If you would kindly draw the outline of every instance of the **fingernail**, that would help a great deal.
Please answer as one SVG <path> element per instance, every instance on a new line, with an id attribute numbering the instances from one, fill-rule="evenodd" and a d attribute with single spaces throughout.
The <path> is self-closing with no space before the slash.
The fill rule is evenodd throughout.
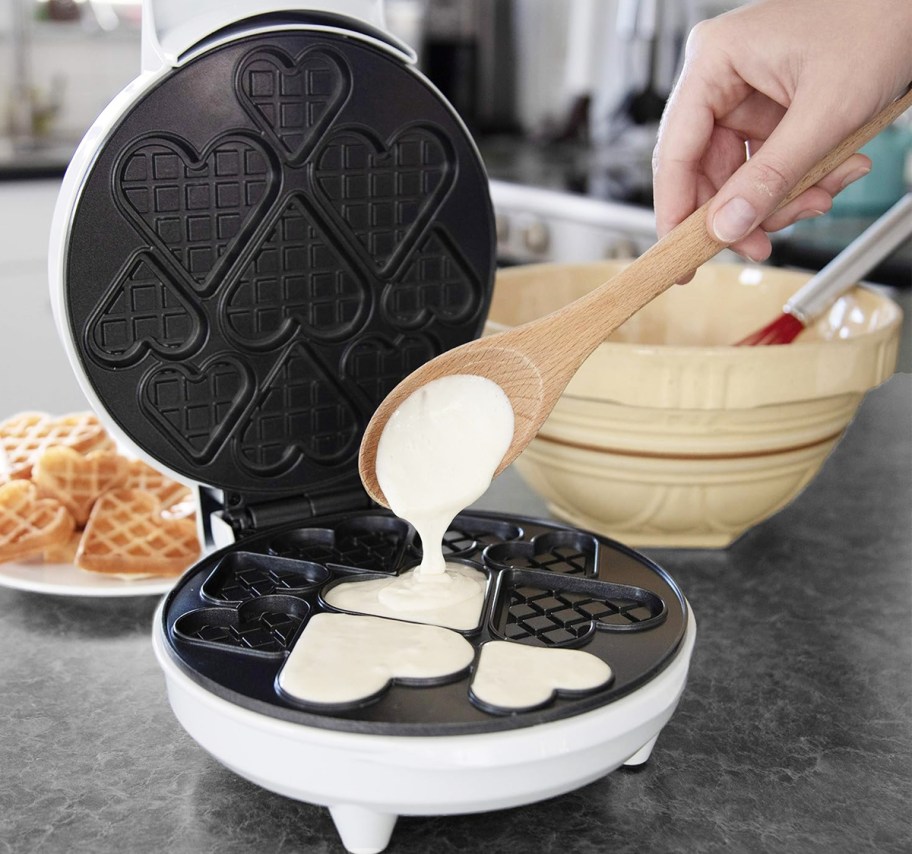
<path id="1" fill-rule="evenodd" d="M 870 172 L 870 168 L 860 167 L 849 174 L 844 180 L 840 188 L 843 189 L 852 183 L 858 180 L 866 175 Z"/>
<path id="2" fill-rule="evenodd" d="M 821 216 L 826 212 L 823 211 L 810 209 L 802 212 L 797 216 L 796 215 L 795 221 L 803 220 Z"/>
<path id="3" fill-rule="evenodd" d="M 754 223 L 756 216 L 755 208 L 745 199 L 740 197 L 735 197 L 722 206 L 713 217 L 712 224 L 713 231 L 717 240 L 723 243 L 733 243 L 745 235 Z"/>

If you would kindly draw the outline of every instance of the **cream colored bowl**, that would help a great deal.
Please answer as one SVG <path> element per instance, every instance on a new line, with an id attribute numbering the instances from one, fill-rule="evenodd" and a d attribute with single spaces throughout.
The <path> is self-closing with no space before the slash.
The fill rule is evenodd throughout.
<path id="1" fill-rule="evenodd" d="M 865 393 L 889 377 L 895 369 L 902 315 L 896 303 L 861 286 L 840 299 L 824 318 L 788 346 L 736 347 L 729 345 L 778 316 L 784 303 L 810 276 L 774 268 L 718 263 L 704 266 L 689 285 L 673 287 L 628 321 L 594 352 L 572 381 L 540 433 L 515 464 L 521 474 L 558 518 L 636 546 L 722 547 L 793 500 L 818 471 L 848 425 Z M 602 283 L 621 267 L 618 262 L 572 265 L 532 265 L 499 271 L 487 330 L 488 334 L 546 314 Z"/>

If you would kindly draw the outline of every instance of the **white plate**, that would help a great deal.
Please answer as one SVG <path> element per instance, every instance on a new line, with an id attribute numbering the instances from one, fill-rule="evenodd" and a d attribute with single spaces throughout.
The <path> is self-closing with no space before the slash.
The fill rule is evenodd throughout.
<path id="1" fill-rule="evenodd" d="M 166 594 L 176 582 L 179 576 L 165 578 L 161 577 L 128 580 L 82 570 L 72 564 L 53 564 L 36 562 L 12 562 L 0 563 L 0 587 L 5 587 L 39 593 L 67 596 L 110 597 L 150 596 Z"/>

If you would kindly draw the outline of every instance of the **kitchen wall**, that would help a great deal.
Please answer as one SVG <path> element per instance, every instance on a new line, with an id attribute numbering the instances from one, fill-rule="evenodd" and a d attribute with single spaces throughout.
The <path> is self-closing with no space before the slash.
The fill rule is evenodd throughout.
<path id="1" fill-rule="evenodd" d="M 65 12 L 53 12 L 63 20 L 51 19 L 53 3 L 31 0 L 0 0 L 0 128 L 7 140 L 14 135 L 20 137 L 20 144 L 41 146 L 70 145 L 78 140 L 114 94 L 138 74 L 139 67 L 139 5 L 124 2 L 63 4 L 79 17 L 68 19 Z"/>

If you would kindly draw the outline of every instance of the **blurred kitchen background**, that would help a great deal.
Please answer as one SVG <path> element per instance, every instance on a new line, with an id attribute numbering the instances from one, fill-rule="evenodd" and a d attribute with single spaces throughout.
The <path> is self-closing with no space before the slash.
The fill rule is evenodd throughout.
<path id="1" fill-rule="evenodd" d="M 653 240 L 650 161 L 659 116 L 679 66 L 686 36 L 693 23 L 738 4 L 711 0 L 385 0 L 389 29 L 416 49 L 420 66 L 456 107 L 475 136 L 494 183 L 502 263 L 587 260 L 633 255 Z M 141 0 L 0 0 L 0 277 L 10 272 L 10 258 L 43 265 L 49 213 L 60 177 L 80 138 L 111 98 L 139 73 Z M 875 165 L 871 174 L 843 193 L 828 216 L 799 223 L 776 237 L 773 264 L 818 270 L 912 185 L 912 116 L 907 116 L 868 146 Z M 912 242 L 908 242 L 869 277 L 892 291 L 908 310 L 912 283 Z M 907 342 L 899 367 L 912 371 Z"/>

